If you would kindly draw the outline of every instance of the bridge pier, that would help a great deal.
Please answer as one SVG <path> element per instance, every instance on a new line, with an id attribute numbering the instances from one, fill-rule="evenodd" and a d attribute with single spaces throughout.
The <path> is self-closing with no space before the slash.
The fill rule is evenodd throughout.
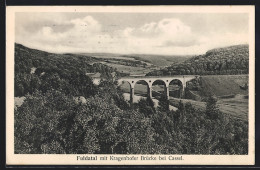
<path id="1" fill-rule="evenodd" d="M 147 97 L 153 98 L 152 97 L 152 87 L 148 85 L 147 86 Z"/>
<path id="2" fill-rule="evenodd" d="M 132 86 L 130 89 L 130 104 L 132 105 L 133 104 L 134 92 L 134 88 Z"/>
<path id="3" fill-rule="evenodd" d="M 180 98 L 185 98 L 185 91 L 186 85 L 184 83 L 183 86 L 181 90 Z"/>
<path id="4" fill-rule="evenodd" d="M 164 86 L 164 91 L 165 95 L 167 98 L 168 101 L 169 99 L 169 86 Z"/>

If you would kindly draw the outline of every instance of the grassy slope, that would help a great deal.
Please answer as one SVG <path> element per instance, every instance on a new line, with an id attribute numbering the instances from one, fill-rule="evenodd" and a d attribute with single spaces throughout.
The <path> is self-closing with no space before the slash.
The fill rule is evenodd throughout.
<path id="1" fill-rule="evenodd" d="M 202 76 L 201 80 L 202 82 L 202 89 L 200 93 L 200 94 L 202 97 L 207 96 L 210 94 L 214 94 L 219 97 L 221 96 L 230 95 L 242 94 L 243 95 L 248 95 L 248 90 L 243 90 L 240 88 L 240 84 L 242 86 L 246 83 L 248 83 L 248 75 L 211 75 L 209 76 Z"/>
<path id="2" fill-rule="evenodd" d="M 201 95 L 201 97 L 205 97 L 211 94 L 213 94 L 219 97 L 233 95 L 237 95 L 233 98 L 231 98 L 223 99 L 219 98 L 218 103 L 219 109 L 224 113 L 226 113 L 238 118 L 245 120 L 248 120 L 248 99 L 244 98 L 244 95 L 248 95 L 248 90 L 243 90 L 239 87 L 242 86 L 246 83 L 248 83 L 248 75 L 210 75 L 206 76 L 202 76 L 201 78 L 202 86 L 201 90 L 197 94 Z M 195 107 L 203 109 L 205 109 L 205 102 L 196 101 L 190 100 L 184 100 L 184 103 L 188 102 L 192 103 Z M 171 102 L 175 103 L 178 102 L 173 100 L 172 98 Z"/>

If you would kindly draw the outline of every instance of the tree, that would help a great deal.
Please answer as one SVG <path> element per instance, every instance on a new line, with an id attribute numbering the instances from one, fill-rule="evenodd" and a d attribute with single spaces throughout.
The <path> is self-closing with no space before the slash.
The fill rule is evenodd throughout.
<path id="1" fill-rule="evenodd" d="M 166 95 L 161 95 L 159 99 L 158 106 L 158 110 L 162 111 L 163 112 L 169 111 L 169 100 L 168 100 Z"/>
<path id="2" fill-rule="evenodd" d="M 217 97 L 212 95 L 209 97 L 208 97 L 206 105 L 206 114 L 208 118 L 213 120 L 218 118 L 219 112 L 219 110 L 217 104 Z"/>
<path id="3" fill-rule="evenodd" d="M 151 116 L 151 115 L 155 114 L 155 110 L 153 100 L 148 97 L 147 99 L 141 98 L 138 103 L 138 107 L 140 112 L 142 113 L 147 117 Z"/>

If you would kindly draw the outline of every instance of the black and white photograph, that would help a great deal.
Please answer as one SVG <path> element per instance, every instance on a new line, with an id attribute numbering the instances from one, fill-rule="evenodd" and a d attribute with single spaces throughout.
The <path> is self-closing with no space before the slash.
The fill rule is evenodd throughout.
<path id="1" fill-rule="evenodd" d="M 139 165 L 188 164 L 230 165 L 235 164 L 254 165 L 254 113 L 254 59 L 254 6 L 116 6 L 44 7 L 15 7 L 7 7 L 7 95 L 7 162 L 18 165 L 23 164 L 120 164 Z"/>

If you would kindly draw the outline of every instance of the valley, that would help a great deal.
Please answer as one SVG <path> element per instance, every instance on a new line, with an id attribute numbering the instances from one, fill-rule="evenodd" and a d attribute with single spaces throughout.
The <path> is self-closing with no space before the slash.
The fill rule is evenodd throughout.
<path id="1" fill-rule="evenodd" d="M 192 57 L 193 56 L 186 55 L 188 56 L 178 56 L 156 55 L 138 54 L 126 55 L 122 54 L 104 53 L 82 53 L 76 55 L 90 56 L 99 60 L 98 62 L 109 66 L 114 68 L 119 72 L 128 75 L 133 76 L 137 75 L 139 76 L 143 76 L 151 72 L 153 72 L 164 68 L 173 64 L 177 64 L 182 62 Z"/>
<path id="2" fill-rule="evenodd" d="M 194 82 L 191 82 L 192 86 L 191 87 L 187 86 L 185 98 L 180 99 L 178 91 L 180 87 L 177 85 L 169 85 L 170 93 L 170 103 L 173 110 L 177 107 L 180 100 L 184 103 L 190 103 L 198 109 L 205 109 L 205 99 L 210 95 L 214 95 L 218 97 L 218 105 L 221 112 L 246 120 L 247 120 L 248 110 L 248 89 L 241 88 L 246 84 L 248 84 L 248 74 L 241 74 L 237 75 L 202 75 L 194 89 Z M 189 63 L 189 60 L 194 60 L 194 57 L 184 55 L 182 59 L 179 55 L 172 58 L 168 56 L 142 55 L 127 55 L 119 54 L 97 53 L 71 54 L 56 55 L 54 54 L 28 49 L 20 45 L 16 46 L 29 54 L 35 54 L 39 56 L 49 55 L 51 60 L 61 57 L 69 59 L 74 58 L 75 61 L 76 58 L 81 59 L 82 71 L 86 70 L 86 64 L 90 67 L 88 72 L 99 71 L 101 65 L 108 67 L 124 76 L 144 76 L 159 71 L 168 70 L 167 65 L 171 65 L 169 68 L 180 65 L 183 63 Z M 147 97 L 147 86 L 139 83 L 135 85 L 135 91 L 134 102 L 138 102 L 142 98 Z M 154 85 L 152 88 L 153 101 L 158 104 L 157 98 L 164 92 L 164 85 Z M 127 83 L 120 85 L 120 88 L 123 92 L 126 100 L 129 100 L 129 96 L 130 88 Z M 222 55 L 224 50 L 231 54 L 229 47 L 228 50 L 223 49 L 219 50 L 215 49 L 206 53 L 211 56 L 213 52 L 215 57 L 220 55 L 216 52 L 220 51 Z M 21 106 L 25 98 L 24 96 L 17 97 L 15 99 L 15 106 Z M 70 66 L 63 62 L 64 63 L 63 68 L 70 67 Z M 37 72 L 42 66 L 38 64 Z M 231 48 L 239 51 L 236 46 Z M 241 46 L 243 50 L 246 46 Z M 162 66 L 165 62 L 167 61 L 166 65 Z M 40 60 L 44 61 L 41 57 Z M 159 63 L 158 60 L 162 60 Z M 99 69 L 95 69 L 96 66 Z"/>

